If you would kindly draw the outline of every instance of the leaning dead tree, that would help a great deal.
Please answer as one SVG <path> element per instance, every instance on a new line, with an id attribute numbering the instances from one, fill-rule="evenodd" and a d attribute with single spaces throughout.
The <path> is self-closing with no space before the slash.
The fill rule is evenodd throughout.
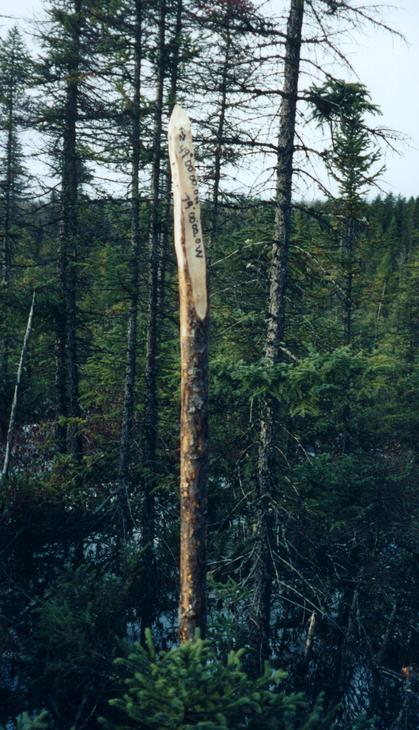
<path id="1" fill-rule="evenodd" d="M 19 392 L 22 376 L 25 358 L 27 353 L 32 326 L 32 322 L 35 302 L 35 291 L 33 295 L 21 352 L 17 373 L 16 381 L 9 422 L 3 466 L 0 476 L 0 483 L 2 483 L 7 479 L 15 431 L 16 418 Z"/>
<path id="2" fill-rule="evenodd" d="M 285 309 L 288 272 L 288 259 L 291 231 L 292 189 L 294 144 L 303 20 L 306 0 L 290 0 L 285 49 L 283 90 L 279 118 L 279 130 L 277 150 L 277 176 L 275 202 L 276 209 L 270 265 L 267 333 L 265 345 L 265 361 L 271 367 L 279 363 L 285 324 Z M 276 431 L 278 419 L 278 407 L 276 399 L 268 393 L 261 405 L 258 457 L 258 492 L 257 535 L 253 576 L 254 588 L 254 598 L 251 617 L 253 630 L 251 638 L 258 672 L 262 674 L 264 662 L 269 657 L 270 645 L 271 605 L 273 578 L 274 512 L 276 461 Z"/>
<path id="3" fill-rule="evenodd" d="M 206 541 L 208 434 L 207 422 L 208 400 L 208 310 L 207 269 L 203 242 L 197 180 L 195 172 L 193 145 L 189 117 L 177 104 L 171 116 L 169 127 L 169 153 L 171 165 L 174 202 L 174 231 L 179 280 L 181 360 L 180 508 L 181 512 L 180 583 L 180 641 L 192 639 L 198 627 L 204 635 L 206 627 Z"/>

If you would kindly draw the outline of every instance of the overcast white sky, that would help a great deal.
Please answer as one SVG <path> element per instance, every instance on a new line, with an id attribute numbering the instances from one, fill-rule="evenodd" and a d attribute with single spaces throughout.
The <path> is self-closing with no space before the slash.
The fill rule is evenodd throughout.
<path id="1" fill-rule="evenodd" d="M 352 41 L 345 41 L 345 49 L 361 81 L 367 86 L 374 102 L 380 106 L 383 112 L 382 125 L 402 132 L 410 139 L 409 146 L 400 145 L 401 156 L 388 154 L 385 161 L 387 166 L 383 186 L 386 191 L 407 196 L 419 194 L 419 0 L 394 0 L 383 14 L 383 19 L 392 27 L 400 31 L 406 38 L 406 42 L 392 38 L 388 33 L 375 31 L 355 33 L 352 37 Z M 32 19 L 39 15 L 42 7 L 42 0 L 0 0 L 0 16 L 6 15 L 14 16 L 17 20 L 0 17 L 0 34 L 3 35 L 12 22 L 18 22 L 25 29 L 24 18 Z M 281 13 L 287 4 L 284 0 L 271 0 L 272 6 Z"/>

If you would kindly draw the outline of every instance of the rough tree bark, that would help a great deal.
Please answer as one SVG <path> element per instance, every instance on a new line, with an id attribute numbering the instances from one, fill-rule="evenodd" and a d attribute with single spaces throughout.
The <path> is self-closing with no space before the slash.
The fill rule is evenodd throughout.
<path id="1" fill-rule="evenodd" d="M 150 250 L 149 277 L 149 289 L 146 352 L 143 434 L 144 480 L 142 521 L 142 536 L 144 548 L 143 557 L 143 601 L 141 609 L 141 633 L 152 624 L 154 610 L 154 551 L 153 546 L 155 531 L 154 502 L 154 492 L 156 477 L 157 420 L 157 367 L 156 363 L 157 353 L 157 315 L 158 293 L 158 255 L 161 220 L 160 209 L 161 145 L 164 83 L 166 70 L 165 28 L 166 24 L 166 0 L 160 0 L 159 11 L 157 59 L 157 79 L 153 139 L 152 179 L 149 246 Z"/>
<path id="2" fill-rule="evenodd" d="M 351 345 L 352 341 L 353 298 L 353 280 L 354 258 L 354 249 L 357 238 L 357 222 L 355 213 L 351 213 L 344 233 L 343 248 L 342 252 L 344 279 L 344 288 L 345 296 L 343 302 L 344 311 L 343 336 L 343 341 L 344 345 Z"/>
<path id="3" fill-rule="evenodd" d="M 142 31 L 142 0 L 135 0 L 134 39 L 134 65 L 132 107 L 131 146 L 131 255 L 130 259 L 131 281 L 131 288 L 127 330 L 127 342 L 123 408 L 119 452 L 118 485 L 118 523 L 117 527 L 119 540 L 125 543 L 132 526 L 128 499 L 130 451 L 132 431 L 134 406 L 134 391 L 137 366 L 136 362 L 138 306 L 139 296 L 139 257 L 141 244 L 139 178 L 140 163 L 141 69 Z"/>
<path id="4" fill-rule="evenodd" d="M 304 0 L 291 0 L 288 20 L 284 67 L 284 82 L 279 125 L 276 195 L 276 212 L 269 280 L 268 318 L 265 357 L 269 366 L 273 366 L 280 361 L 280 344 L 283 337 L 285 318 L 285 299 L 288 271 L 288 256 L 291 228 L 291 199 L 293 168 L 294 139 L 300 60 L 302 26 L 304 11 Z M 258 456 L 258 499 L 257 538 L 254 571 L 254 595 L 251 618 L 253 646 L 258 671 L 262 671 L 264 660 L 269 656 L 272 581 L 273 569 L 272 561 L 273 539 L 273 501 L 275 486 L 275 437 L 277 416 L 275 399 L 266 396 L 261 407 L 261 413 Z"/>
<path id="5" fill-rule="evenodd" d="M 7 124 L 6 161 L 6 174 L 4 196 L 4 211 L 2 273 L 2 281 L 3 287 L 8 288 L 10 284 L 11 276 L 12 253 L 11 248 L 12 207 L 13 169 L 14 129 L 14 96 L 13 89 L 10 87 L 8 95 Z M 3 340 L 2 355 L 2 379 L 3 387 L 6 392 L 9 376 L 9 360 L 11 343 L 9 334 L 5 333 Z"/>
<path id="6" fill-rule="evenodd" d="M 6 177 L 4 187 L 4 194 L 5 198 L 4 209 L 3 250 L 2 271 L 2 282 L 5 287 L 9 286 L 11 274 L 11 262 L 12 258 L 11 247 L 12 204 L 13 198 L 13 169 L 14 131 L 14 97 L 13 88 L 8 89 L 7 130 L 6 155 Z"/>
<path id="7" fill-rule="evenodd" d="M 19 32 L 16 27 L 10 31 L 3 44 L 7 51 L 3 50 L 7 57 L 3 56 L 2 80 L 4 85 L 2 89 L 2 109 L 4 116 L 2 130 L 5 134 L 5 142 L 4 177 L 2 181 L 2 229 L 1 276 L 3 289 L 7 289 L 11 285 L 12 275 L 13 245 L 13 228 L 16 218 L 17 179 L 19 174 L 18 163 L 18 151 L 17 124 L 16 113 L 22 103 L 22 64 L 26 60 L 19 55 L 22 51 Z M 11 338 L 9 333 L 6 329 L 2 343 L 1 356 L 1 379 L 3 396 L 7 395 L 9 376 L 9 362 L 11 346 Z M 0 432 L 5 425 L 0 417 Z"/>
<path id="8" fill-rule="evenodd" d="M 347 346 L 351 346 L 353 336 L 352 332 L 353 312 L 353 288 L 354 248 L 357 236 L 356 231 L 357 225 L 356 214 L 351 211 L 345 229 L 343 240 L 342 261 L 344 277 L 343 321 L 343 344 Z M 342 453 L 349 453 L 351 445 L 351 409 L 350 402 L 348 401 L 343 404 L 342 419 Z"/>
<path id="9" fill-rule="evenodd" d="M 179 633 L 181 642 L 192 639 L 197 628 L 205 635 L 206 625 L 206 538 L 208 439 L 208 310 L 207 273 L 201 226 L 197 179 L 195 174 L 193 144 L 189 119 L 185 112 L 176 104 L 169 125 L 169 148 L 172 172 L 175 224 L 175 243 L 179 276 L 181 361 L 180 512 L 181 516 L 180 557 L 180 622 Z"/>
<path id="10" fill-rule="evenodd" d="M 162 231 L 160 253 L 159 257 L 158 290 L 158 311 L 161 315 L 164 310 L 166 276 L 168 261 L 168 248 L 170 227 L 171 205 L 170 170 L 170 161 L 167 160 L 165 175 L 165 183 L 166 193 L 164 209 L 162 220 Z M 183 0 L 177 0 L 174 32 L 168 49 L 172 48 L 170 67 L 170 84 L 168 96 L 168 113 L 171 114 L 176 103 L 178 89 L 180 58 L 180 51 L 182 36 L 183 14 Z"/>
<path id="11" fill-rule="evenodd" d="M 76 135 L 78 112 L 80 54 L 80 41 L 82 22 L 82 0 L 74 0 L 73 11 L 70 27 L 71 49 L 69 55 L 64 114 L 61 192 L 61 227 L 59 261 L 59 274 L 61 303 L 57 326 L 57 358 L 56 383 L 58 416 L 66 417 L 68 415 L 77 420 L 80 416 L 79 393 L 79 375 L 76 333 L 77 324 L 76 301 L 77 275 L 77 247 L 78 225 L 77 204 L 78 200 L 78 161 Z M 82 441 L 76 425 L 72 435 L 70 446 L 71 452 L 76 461 L 80 461 L 82 456 Z M 67 430 L 65 426 L 59 423 L 57 429 L 58 449 L 65 452 L 68 447 Z M 68 394 L 67 390 L 66 373 L 68 373 Z"/>
<path id="12" fill-rule="evenodd" d="M 216 137 L 216 144 L 214 158 L 214 171 L 211 207 L 212 215 L 210 238 L 211 243 L 215 241 L 218 229 L 220 186 L 221 179 L 222 151 L 227 105 L 228 81 L 232 61 L 231 54 L 231 48 L 232 42 L 230 25 L 232 9 L 232 3 L 227 1 L 225 12 L 223 25 L 225 30 L 225 41 L 224 56 L 221 74 L 220 91 L 220 105 Z"/>

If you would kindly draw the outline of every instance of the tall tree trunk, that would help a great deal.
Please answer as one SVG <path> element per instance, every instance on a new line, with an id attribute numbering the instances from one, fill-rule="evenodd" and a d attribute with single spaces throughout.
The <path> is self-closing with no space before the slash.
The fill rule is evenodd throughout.
<path id="1" fill-rule="evenodd" d="M 8 288 L 11 280 L 12 262 L 12 253 L 11 230 L 13 219 L 14 151 L 14 138 L 15 134 L 14 115 L 14 93 L 11 84 L 8 91 L 7 128 L 6 157 L 6 169 L 5 192 L 4 214 L 2 264 L 2 281 L 3 287 Z M 6 331 L 3 341 L 2 354 L 2 381 L 5 394 L 7 390 L 9 372 L 9 362 L 11 343 L 8 331 Z M 13 57 L 11 62 L 13 66 Z"/>
<path id="2" fill-rule="evenodd" d="M 170 165 L 168 158 L 165 173 L 165 202 L 162 220 L 162 231 L 159 261 L 158 288 L 158 312 L 162 315 L 164 311 L 165 293 L 165 287 L 168 258 L 171 206 Z M 171 60 L 170 85 L 168 97 L 168 114 L 171 114 L 176 103 L 179 75 L 180 47 L 182 36 L 183 6 L 183 0 L 177 0 L 176 5 L 176 13 L 174 33 L 171 42 L 172 49 Z"/>
<path id="3" fill-rule="evenodd" d="M 142 537 L 144 546 L 143 557 L 143 602 L 141 616 L 141 633 L 152 624 L 154 609 L 154 551 L 153 546 L 155 531 L 154 502 L 154 492 L 156 480 L 157 410 L 157 374 L 156 370 L 157 346 L 157 316 L 159 243 L 161 230 L 160 197 L 161 151 L 162 119 L 166 53 L 165 42 L 166 0 L 160 0 L 158 39 L 157 82 L 156 90 L 153 147 L 152 179 L 149 247 L 150 251 L 149 276 L 149 296 L 148 309 L 145 378 L 145 401 L 143 427 L 144 461 L 144 483 L 142 529 Z"/>
<path id="4" fill-rule="evenodd" d="M 77 325 L 76 299 L 77 277 L 76 269 L 77 261 L 78 214 L 77 210 L 78 194 L 78 160 L 76 138 L 76 129 L 78 113 L 80 46 L 82 0 L 74 0 L 74 16 L 71 28 L 71 52 L 66 81 L 66 95 L 64 115 L 62 181 L 61 200 L 62 210 L 59 264 L 61 303 L 57 349 L 57 380 L 58 416 L 70 416 L 75 419 L 80 418 L 78 352 L 76 335 Z M 71 452 L 76 461 L 80 461 L 82 456 L 82 441 L 76 424 L 72 429 Z M 63 430 L 59 431 L 60 448 L 68 446 Z M 64 374 L 68 370 L 68 395 Z"/>
<path id="5" fill-rule="evenodd" d="M 349 211 L 349 216 L 344 234 L 343 247 L 342 255 L 343 259 L 344 288 L 343 313 L 343 344 L 347 346 L 351 346 L 353 337 L 353 290 L 354 248 L 356 243 L 357 231 L 356 211 Z M 349 453 L 351 446 L 351 412 L 350 397 L 347 395 L 343 405 L 342 418 L 342 453 Z"/>
<path id="6" fill-rule="evenodd" d="M 347 224 L 344 238 L 343 265 L 345 281 L 344 288 L 345 293 L 344 304 L 344 345 L 351 345 L 352 341 L 353 298 L 353 263 L 354 247 L 356 242 L 357 226 L 357 222 L 353 213 Z"/>
<path id="7" fill-rule="evenodd" d="M 358 599 L 359 601 L 359 592 L 358 587 L 355 587 L 350 604 L 345 607 L 344 614 L 346 619 L 344 624 L 339 624 L 346 627 L 341 637 L 339 648 L 339 664 L 336 668 L 336 704 L 341 703 L 348 688 L 348 677 L 351 667 L 356 661 L 354 649 L 354 643 L 356 646 L 356 641 L 354 635 L 354 628 L 359 610 Z"/>
<path id="8" fill-rule="evenodd" d="M 268 365 L 273 366 L 280 361 L 280 344 L 283 337 L 285 318 L 285 298 L 288 270 L 288 256 L 291 228 L 291 202 L 295 124 L 300 62 L 301 39 L 304 10 L 304 0 L 291 0 L 288 19 L 284 69 L 284 86 L 280 114 L 277 165 L 276 211 L 269 284 L 268 319 L 265 355 Z M 275 487 L 275 444 L 277 412 L 275 399 L 267 396 L 262 403 L 260 427 L 258 461 L 258 496 L 257 539 L 254 572 L 254 595 L 252 611 L 252 628 L 253 644 L 258 671 L 263 671 L 263 663 L 269 654 L 272 582 L 273 566 L 272 561 L 273 539 L 273 502 Z"/>
<path id="9" fill-rule="evenodd" d="M 172 49 L 170 79 L 170 85 L 168 99 L 168 113 L 171 114 L 176 103 L 179 74 L 180 49 L 182 38 L 183 12 L 183 0 L 176 0 L 176 10 L 174 34 L 171 40 Z"/>
<path id="10" fill-rule="evenodd" d="M 13 93 L 10 89 L 10 93 L 7 117 L 7 132 L 6 155 L 5 205 L 4 214 L 3 249 L 2 274 L 3 285 L 6 287 L 9 285 L 11 276 L 11 264 L 12 260 L 11 243 L 12 210 L 13 192 L 13 161 L 14 139 L 14 123 L 13 118 L 14 106 Z"/>
<path id="11" fill-rule="evenodd" d="M 228 83 L 228 77 L 231 66 L 231 36 L 230 23 L 232 7 L 232 3 L 228 1 L 226 8 L 224 22 L 226 36 L 225 41 L 225 46 L 224 57 L 221 75 L 220 94 L 220 106 L 216 137 L 216 145 L 214 157 L 214 171 L 212 195 L 212 204 L 211 208 L 212 214 L 210 240 L 212 244 L 216 238 L 218 227 L 220 189 L 222 158 L 222 148 L 224 133 L 227 103 Z"/>
<path id="12" fill-rule="evenodd" d="M 194 155 L 190 122 L 184 111 L 177 105 L 171 117 L 169 128 L 169 147 L 172 171 L 175 224 L 175 240 L 179 277 L 181 361 L 180 482 L 180 518 L 181 522 L 180 545 L 180 618 L 179 635 L 182 642 L 192 639 L 198 627 L 204 636 L 206 628 L 206 545 L 208 434 L 208 303 L 206 259 L 203 244 L 197 182 L 194 165 Z"/>
<path id="13" fill-rule="evenodd" d="M 130 452 L 134 409 L 134 395 L 136 372 L 137 325 L 139 293 L 139 257 L 141 244 L 139 178 L 140 163 L 141 67 L 142 35 L 142 0 L 135 0 L 134 45 L 134 67 L 132 109 L 131 152 L 131 289 L 128 319 L 125 382 L 119 454 L 118 485 L 118 533 L 120 541 L 125 542 L 132 526 L 128 501 Z"/>
<path id="14" fill-rule="evenodd" d="M 64 303 L 63 280 L 66 267 L 66 254 L 64 251 L 64 247 L 61 242 L 60 249 L 60 260 L 59 269 L 61 297 L 56 316 L 56 332 L 55 355 L 56 366 L 55 375 L 56 408 L 57 420 L 55 426 L 55 442 L 58 453 L 63 454 L 67 453 L 67 429 L 66 420 L 68 416 L 67 373 L 66 340 L 67 324 L 67 320 Z"/>

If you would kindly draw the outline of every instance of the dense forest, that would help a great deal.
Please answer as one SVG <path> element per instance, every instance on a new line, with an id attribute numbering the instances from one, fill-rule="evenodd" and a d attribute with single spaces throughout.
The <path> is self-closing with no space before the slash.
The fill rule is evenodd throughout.
<path id="1" fill-rule="evenodd" d="M 2 465 L 0 481 L 0 726 L 25 730 L 99 728 L 264 729 L 416 730 L 419 711 L 418 648 L 418 556 L 417 443 L 418 433 L 419 197 L 408 199 L 381 191 L 386 151 L 398 146 L 399 133 L 386 129 L 363 81 L 354 78 L 341 39 L 360 27 L 393 34 L 380 10 L 351 0 L 284 0 L 277 16 L 250 0 L 49 0 L 28 34 L 13 26 L 0 38 L 0 438 Z M 210 292 L 208 401 L 207 624 L 194 640 L 178 643 L 179 563 L 179 435 L 180 383 L 179 312 L 167 127 L 175 102 L 187 109 L 193 124 Z"/>

